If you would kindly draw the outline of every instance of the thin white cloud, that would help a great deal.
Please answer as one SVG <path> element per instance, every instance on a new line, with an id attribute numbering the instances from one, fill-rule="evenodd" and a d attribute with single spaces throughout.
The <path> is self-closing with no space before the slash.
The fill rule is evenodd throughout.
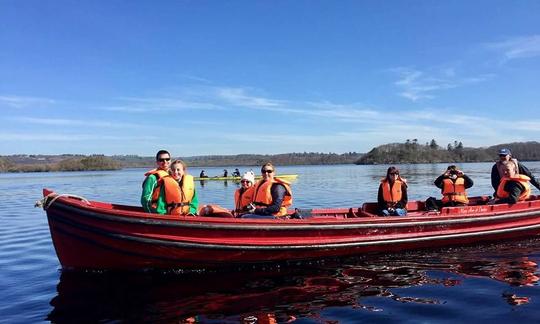
<path id="1" fill-rule="evenodd" d="M 44 106 L 56 103 L 56 100 L 47 98 L 33 97 L 18 96 L 8 95 L 0 95 L 0 107 L 5 106 L 15 108 L 22 108 L 38 106 Z"/>
<path id="2" fill-rule="evenodd" d="M 224 100 L 233 105 L 238 106 L 244 107 L 263 108 L 280 107 L 284 102 L 282 101 L 255 96 L 247 94 L 247 90 L 243 88 L 216 88 L 216 92 L 218 97 Z"/>
<path id="3" fill-rule="evenodd" d="M 112 128 L 129 128 L 140 127 L 140 124 L 134 124 L 119 122 L 98 121 L 94 120 L 67 119 L 42 118 L 25 117 L 10 117 L 6 120 L 9 120 L 26 124 L 34 124 L 54 126 L 74 126 L 78 127 L 82 126 L 89 127 Z"/>
<path id="4" fill-rule="evenodd" d="M 159 138 L 151 135 L 147 136 L 128 136 L 130 135 L 122 136 L 111 135 L 89 134 L 69 134 L 31 133 L 33 134 L 25 133 L 0 133 L 0 142 L 15 141 L 36 141 L 59 142 L 67 142 L 90 141 L 138 141 L 155 139 Z"/>
<path id="5" fill-rule="evenodd" d="M 489 48 L 495 50 L 500 51 L 506 60 L 510 60 L 515 59 L 536 57 L 540 56 L 540 35 L 532 35 L 530 36 L 520 36 L 512 38 L 509 38 L 503 41 L 495 43 L 490 43 L 486 45 Z"/>
<path id="6" fill-rule="evenodd" d="M 483 82 L 493 77 L 493 74 L 488 74 L 471 77 L 460 77 L 454 69 L 450 67 L 446 67 L 441 69 L 434 69 L 428 73 L 416 69 L 404 67 L 396 68 L 389 70 L 397 74 L 398 78 L 394 83 L 400 90 L 399 95 L 414 102 L 426 99 L 433 99 L 439 91 L 451 89 L 475 83 Z"/>
<path id="7" fill-rule="evenodd" d="M 167 112 L 187 110 L 221 110 L 223 108 L 210 102 L 191 102 L 176 98 L 147 98 L 126 97 L 120 98 L 121 104 L 102 107 L 101 109 L 109 111 L 141 113 L 158 111 Z"/>

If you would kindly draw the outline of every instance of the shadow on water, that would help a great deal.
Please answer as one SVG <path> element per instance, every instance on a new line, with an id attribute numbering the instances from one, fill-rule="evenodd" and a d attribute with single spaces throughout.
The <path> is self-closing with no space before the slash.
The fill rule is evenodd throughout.
<path id="1" fill-rule="evenodd" d="M 46 319 L 56 322 L 104 321 L 165 322 L 230 322 L 259 323 L 291 322 L 300 319 L 321 322 L 339 317 L 339 310 L 355 309 L 355 320 L 378 318 L 370 316 L 393 316 L 384 310 L 389 302 L 407 305 L 448 307 L 444 299 L 448 293 L 432 294 L 433 290 L 450 291 L 460 299 L 462 295 L 471 294 L 468 281 L 490 281 L 489 286 L 503 286 L 503 290 L 491 288 L 487 291 L 498 303 L 512 307 L 529 304 L 529 298 L 521 288 L 538 284 L 538 256 L 531 253 L 540 250 L 540 240 L 529 240 L 495 245 L 371 256 L 276 266 L 242 268 L 225 272 L 196 272 L 184 273 L 180 271 L 158 272 L 86 273 L 63 271 L 57 287 L 58 294 L 49 302 L 54 307 Z M 465 311 L 456 320 L 470 320 L 472 316 Z M 456 307 L 465 309 L 467 301 Z M 436 310 L 430 319 L 438 317 Z M 329 314 L 326 310 L 337 309 Z"/>

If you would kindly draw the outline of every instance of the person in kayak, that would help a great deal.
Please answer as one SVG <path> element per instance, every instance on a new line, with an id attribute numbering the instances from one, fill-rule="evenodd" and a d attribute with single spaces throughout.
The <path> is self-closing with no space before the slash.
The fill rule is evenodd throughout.
<path id="1" fill-rule="evenodd" d="M 199 177 L 202 178 L 208 178 L 208 177 L 205 172 L 205 170 L 201 170 Z"/>
<path id="2" fill-rule="evenodd" d="M 274 218 L 287 216 L 287 208 L 292 205 L 292 191 L 288 182 L 274 177 L 275 173 L 275 169 L 272 163 L 268 162 L 261 167 L 262 179 L 257 182 L 254 186 L 254 194 L 251 209 L 250 207 L 247 214 L 242 215 L 242 218 Z"/>
<path id="3" fill-rule="evenodd" d="M 497 192 L 501 180 L 504 176 L 504 168 L 503 163 L 506 161 L 515 164 L 516 168 L 516 173 L 524 175 L 530 178 L 530 183 L 538 189 L 540 190 L 540 185 L 536 178 L 534 177 L 529 169 L 512 156 L 511 150 L 507 148 L 502 148 L 504 149 L 499 150 L 499 159 L 493 166 L 491 172 L 491 182 L 493 189 Z"/>
<path id="4" fill-rule="evenodd" d="M 472 179 L 462 171 L 458 169 L 456 165 L 450 165 L 444 173 L 437 177 L 434 183 L 440 189 L 443 196 L 441 201 L 442 207 L 460 206 L 467 205 L 469 201 L 466 189 L 472 187 L 474 183 Z"/>
<path id="5" fill-rule="evenodd" d="M 253 186 L 255 182 L 255 175 L 251 172 L 247 172 L 242 176 L 241 181 L 241 187 L 235 191 L 234 197 L 235 203 L 235 208 L 233 212 L 238 217 L 243 214 L 247 213 L 250 208 L 247 206 L 250 206 L 253 198 L 254 187 Z"/>
<path id="6" fill-rule="evenodd" d="M 393 166 L 387 169 L 386 177 L 381 180 L 378 191 L 378 201 L 379 215 L 384 216 L 405 216 L 407 213 L 406 205 L 408 200 L 406 180 L 400 177 L 399 170 Z"/>
<path id="7" fill-rule="evenodd" d="M 240 175 L 240 172 L 238 168 L 235 168 L 234 172 L 232 174 L 233 177 L 240 177 L 241 173 Z"/>
<path id="8" fill-rule="evenodd" d="M 145 173 L 145 179 L 142 186 L 141 204 L 145 212 L 162 214 L 166 214 L 167 210 L 165 201 L 163 196 L 159 195 L 153 201 L 153 196 L 154 192 L 158 186 L 159 180 L 168 175 L 170 165 L 171 157 L 169 152 L 165 150 L 159 150 L 156 155 L 156 168 Z"/>
<path id="9" fill-rule="evenodd" d="M 531 190 L 529 182 L 530 178 L 525 175 L 517 173 L 517 168 L 515 163 L 511 161 L 503 161 L 502 164 L 504 166 L 503 171 L 504 175 L 501 180 L 496 192 L 496 198 L 495 203 L 506 203 L 513 204 L 519 201 L 523 201 L 530 197 Z"/>
<path id="10" fill-rule="evenodd" d="M 163 189 L 165 192 L 165 198 L 167 205 L 167 213 L 175 215 L 196 215 L 198 208 L 198 196 L 194 185 L 193 176 L 186 173 L 187 169 L 187 165 L 181 160 L 175 160 L 171 165 L 169 174 L 174 181 L 175 182 L 169 183 L 167 178 L 163 179 L 167 181 Z"/>
<path id="11" fill-rule="evenodd" d="M 225 168 L 223 171 L 223 177 L 227 177 L 228 176 L 228 172 Z"/>

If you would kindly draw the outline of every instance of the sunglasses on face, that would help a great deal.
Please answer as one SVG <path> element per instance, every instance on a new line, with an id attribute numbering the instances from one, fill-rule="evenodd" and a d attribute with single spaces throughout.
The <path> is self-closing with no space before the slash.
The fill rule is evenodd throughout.
<path id="1" fill-rule="evenodd" d="M 163 162 L 167 161 L 167 162 L 171 160 L 171 158 L 160 158 L 159 157 L 158 162 Z"/>
<path id="2" fill-rule="evenodd" d="M 241 180 L 241 183 L 248 183 L 251 181 L 245 180 Z"/>
<path id="3" fill-rule="evenodd" d="M 394 173 L 390 173 L 390 175 L 399 175 L 399 173 L 397 172 L 392 172 Z"/>
<path id="4" fill-rule="evenodd" d="M 272 173 L 275 171 L 273 170 L 262 170 L 262 173 Z"/>

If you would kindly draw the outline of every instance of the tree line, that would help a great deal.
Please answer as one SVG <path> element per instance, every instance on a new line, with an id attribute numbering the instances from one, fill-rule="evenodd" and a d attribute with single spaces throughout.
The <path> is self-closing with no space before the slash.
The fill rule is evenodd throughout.
<path id="1" fill-rule="evenodd" d="M 497 158 L 498 151 L 502 148 L 508 148 L 512 151 L 512 155 L 520 160 L 535 161 L 540 160 L 540 143 L 534 141 L 493 145 L 486 148 L 479 148 L 465 147 L 462 142 L 455 141 L 446 145 L 446 148 L 439 146 L 434 139 L 424 144 L 420 144 L 417 139 L 408 139 L 403 143 L 392 143 L 379 146 L 374 148 L 357 160 L 355 164 L 395 164 L 418 163 L 449 163 L 472 162 L 487 162 L 492 161 Z"/>

